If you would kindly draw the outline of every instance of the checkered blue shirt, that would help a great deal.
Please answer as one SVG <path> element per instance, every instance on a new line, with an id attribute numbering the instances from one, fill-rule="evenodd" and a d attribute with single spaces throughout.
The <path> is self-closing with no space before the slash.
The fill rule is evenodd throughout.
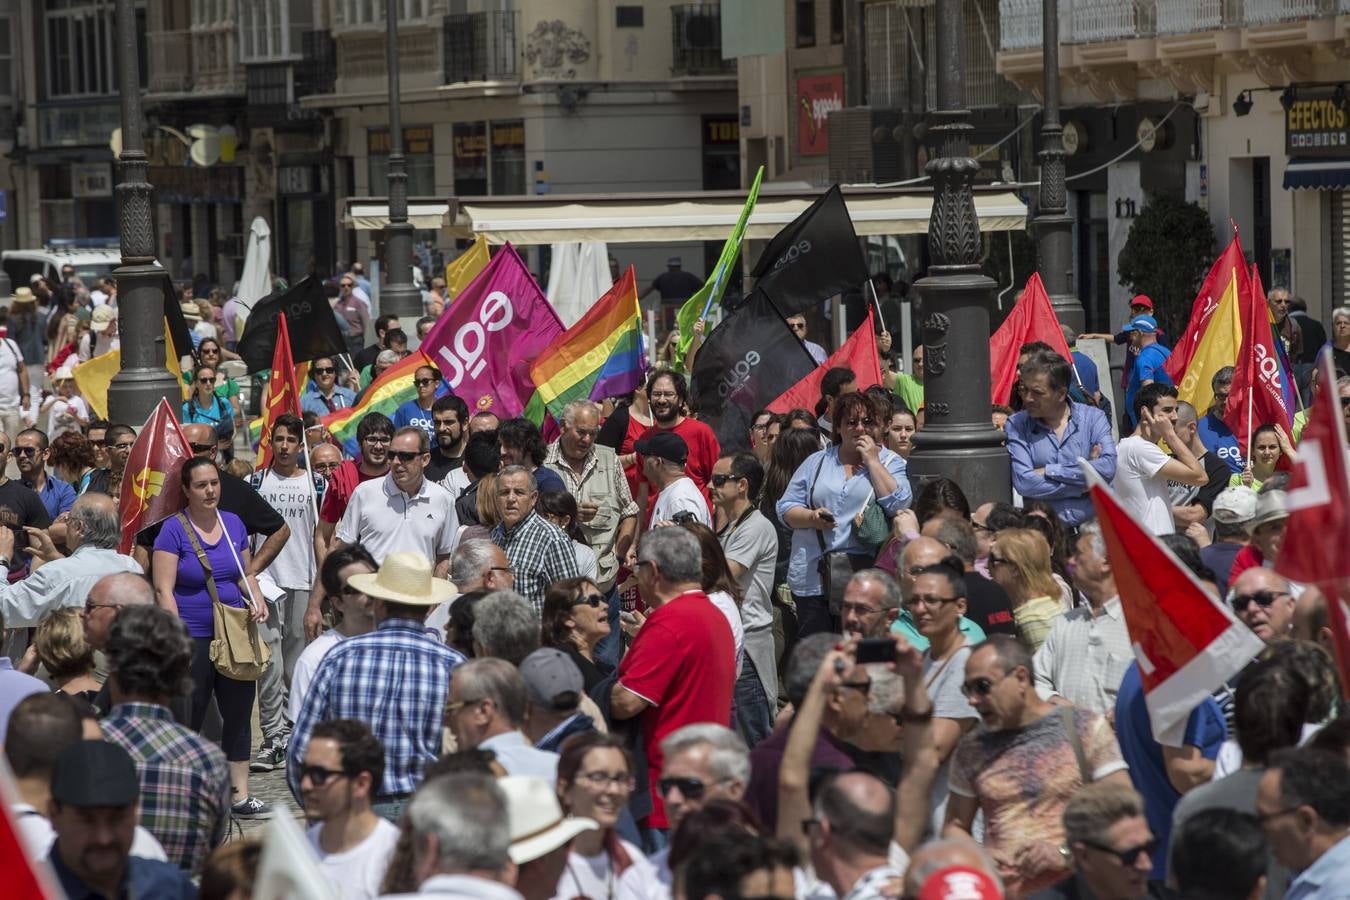
<path id="1" fill-rule="evenodd" d="M 514 590 L 529 600 L 536 612 L 542 615 L 545 593 L 549 585 L 556 581 L 580 576 L 572 540 L 564 531 L 532 510 L 509 533 L 504 524 L 498 524 L 491 533 L 491 540 L 502 548 L 510 563 L 514 574 Z"/>
<path id="2" fill-rule="evenodd" d="M 314 676 L 288 744 L 288 783 L 294 795 L 300 799 L 299 772 L 309 737 L 318 722 L 335 719 L 355 719 L 366 723 L 385 748 L 386 766 L 378 796 L 408 794 L 416 788 L 428 763 L 439 757 L 442 743 L 442 723 L 452 670 L 466 658 L 428 634 L 422 623 L 406 619 L 387 619 L 379 623 L 375 631 L 341 641 L 326 653 Z"/>

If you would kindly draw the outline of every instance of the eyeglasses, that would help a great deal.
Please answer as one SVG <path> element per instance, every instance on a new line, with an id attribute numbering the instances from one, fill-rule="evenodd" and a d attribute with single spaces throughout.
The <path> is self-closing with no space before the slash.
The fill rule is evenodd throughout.
<path id="1" fill-rule="evenodd" d="M 312 370 L 314 374 L 325 375 L 335 374 L 337 370 L 335 366 L 330 366 L 326 367 L 316 367 Z"/>
<path id="2" fill-rule="evenodd" d="M 391 436 L 380 434 L 368 436 L 361 441 L 364 443 L 386 445 L 390 444 L 392 440 Z"/>
<path id="3" fill-rule="evenodd" d="M 299 770 L 301 780 L 308 778 L 315 787 L 323 787 L 327 782 L 336 777 L 350 777 L 348 773 L 342 770 L 335 770 L 316 765 L 302 765 Z"/>
<path id="4" fill-rule="evenodd" d="M 996 680 L 986 677 L 980 677 L 963 683 L 960 688 L 962 694 L 968 699 L 988 696 L 996 684 L 1009 677 L 1010 673 L 1006 673 Z"/>
<path id="5" fill-rule="evenodd" d="M 414 384 L 419 387 L 432 385 L 436 384 L 436 379 L 430 378 L 414 378 Z"/>
<path id="6" fill-rule="evenodd" d="M 635 786 L 635 778 L 627 773 L 610 773 L 595 771 L 596 772 L 578 773 L 577 780 L 596 790 L 602 790 L 610 786 L 623 790 L 632 790 Z"/>
<path id="7" fill-rule="evenodd" d="M 199 453 L 214 452 L 217 448 L 215 444 L 205 444 L 191 443 L 189 446 L 194 453 Z"/>
<path id="8" fill-rule="evenodd" d="M 795 331 L 800 331 L 804 332 L 806 329 L 806 323 L 788 323 L 790 328 Z"/>
<path id="9" fill-rule="evenodd" d="M 597 593 L 577 597 L 572 602 L 570 606 L 587 605 L 593 608 L 600 608 L 605 602 L 605 598 Z"/>
<path id="10" fill-rule="evenodd" d="M 199 347 L 199 353 L 203 355 L 208 354 L 213 354 L 218 355 L 220 352 L 219 348 L 215 347 Z"/>
<path id="11" fill-rule="evenodd" d="M 21 446 L 15 448 L 13 452 L 15 456 L 20 456 L 24 457 L 37 455 L 40 451 L 34 447 L 25 447 Z"/>
<path id="12" fill-rule="evenodd" d="M 333 471 L 338 467 L 339 463 L 335 462 L 322 462 L 318 463 L 313 463 L 312 466 L 313 470 L 318 473 L 323 473 Z"/>
<path id="13" fill-rule="evenodd" d="M 445 712 L 446 716 L 453 716 L 466 707 L 474 705 L 482 702 L 482 698 L 477 698 L 479 699 L 451 701 L 445 705 Z"/>
<path id="14" fill-rule="evenodd" d="M 414 452 L 408 451 L 402 451 L 390 450 L 389 456 L 403 463 L 409 463 L 419 458 L 423 455 L 421 451 Z"/>
<path id="15" fill-rule="evenodd" d="M 108 608 L 113 609 L 120 608 L 121 604 L 113 603 L 99 603 L 92 600 L 87 600 L 83 610 L 91 615 L 94 610 L 101 608 Z"/>
<path id="16" fill-rule="evenodd" d="M 106 439 L 100 438 L 99 439 L 89 438 L 89 442 L 92 446 L 101 448 L 106 447 Z"/>
<path id="17" fill-rule="evenodd" d="M 904 606 L 908 609 L 913 609 L 921 605 L 930 609 L 939 608 L 949 603 L 953 603 L 961 598 L 953 597 L 941 597 L 929 595 L 915 595 L 904 601 Z"/>
<path id="18" fill-rule="evenodd" d="M 745 476 L 737 476 L 733 474 L 713 474 L 710 479 L 711 484 L 716 487 L 720 487 L 724 485 L 729 481 L 736 481 L 743 480 Z"/>
<path id="19" fill-rule="evenodd" d="M 112 445 L 111 449 L 122 451 L 128 451 L 134 447 L 134 442 L 123 442 Z"/>
<path id="20" fill-rule="evenodd" d="M 1124 867 L 1133 867 L 1141 855 L 1146 854 L 1152 859 L 1157 850 L 1159 842 L 1157 838 L 1153 838 L 1144 844 L 1124 850 L 1117 850 L 1111 847 L 1091 841 L 1084 840 L 1080 842 L 1088 847 L 1115 856 Z"/>
<path id="21" fill-rule="evenodd" d="M 683 797 L 690 799 L 697 799 L 703 796 L 708 786 L 701 779 L 686 777 L 664 777 L 657 782 L 661 797 L 667 796 L 672 789 L 678 789 Z M 720 779 L 713 784 L 722 784 L 727 779 Z"/>
<path id="22" fill-rule="evenodd" d="M 865 427 L 869 428 L 875 426 L 875 420 L 870 417 L 860 419 L 853 419 L 843 423 L 846 427 L 855 428 Z"/>
<path id="23" fill-rule="evenodd" d="M 846 616 L 850 614 L 858 616 L 876 615 L 884 612 L 881 608 L 859 603 L 852 603 L 844 602 L 841 607 L 841 615 Z"/>
<path id="24" fill-rule="evenodd" d="M 1238 594 L 1231 597 L 1230 603 L 1235 612 L 1245 612 L 1252 601 L 1256 602 L 1262 609 L 1268 609 L 1278 598 L 1291 596 L 1288 592 L 1258 591 L 1247 594 Z"/>

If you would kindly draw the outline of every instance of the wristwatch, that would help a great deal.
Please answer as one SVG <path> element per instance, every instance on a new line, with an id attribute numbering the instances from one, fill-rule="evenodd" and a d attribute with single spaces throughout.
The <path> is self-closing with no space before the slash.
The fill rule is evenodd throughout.
<path id="1" fill-rule="evenodd" d="M 902 707 L 899 716 L 902 722 L 917 724 L 930 721 L 934 716 L 934 708 L 931 704 L 926 711 L 915 711 L 911 710 L 906 707 Z"/>

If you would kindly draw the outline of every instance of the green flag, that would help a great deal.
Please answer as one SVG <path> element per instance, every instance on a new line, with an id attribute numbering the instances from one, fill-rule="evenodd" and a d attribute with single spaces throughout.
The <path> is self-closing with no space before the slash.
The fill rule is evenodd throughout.
<path id="1" fill-rule="evenodd" d="M 727 238 L 715 268 L 703 286 L 688 299 L 677 314 L 680 335 L 677 346 L 677 364 L 682 366 L 694 335 L 693 327 L 695 322 L 705 317 L 712 306 L 721 302 L 731 270 L 737 260 L 747 223 L 756 202 L 764 170 L 764 166 L 760 166 L 734 230 Z"/>

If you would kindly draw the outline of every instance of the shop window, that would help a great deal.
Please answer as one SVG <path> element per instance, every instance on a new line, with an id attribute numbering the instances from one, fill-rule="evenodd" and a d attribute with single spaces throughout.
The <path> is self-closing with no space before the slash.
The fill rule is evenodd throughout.
<path id="1" fill-rule="evenodd" d="M 430 125 L 404 127 L 403 132 L 403 147 L 407 177 L 407 193 L 409 197 L 435 196 L 433 129 Z M 388 174 L 389 132 L 387 128 L 373 128 L 368 130 L 368 171 L 371 196 L 388 196 Z"/>
<path id="2" fill-rule="evenodd" d="M 796 46 L 800 48 L 816 46 L 815 0 L 795 0 L 795 22 Z"/>

